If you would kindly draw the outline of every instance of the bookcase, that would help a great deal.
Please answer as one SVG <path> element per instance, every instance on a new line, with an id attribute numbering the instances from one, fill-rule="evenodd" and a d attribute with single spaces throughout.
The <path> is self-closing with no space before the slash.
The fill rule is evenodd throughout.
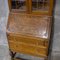
<path id="1" fill-rule="evenodd" d="M 53 0 L 8 0 L 9 8 L 10 12 L 9 13 L 8 20 L 7 29 L 6 34 L 7 32 L 7 37 L 9 45 L 10 52 L 11 51 L 16 53 L 18 52 L 24 54 L 32 55 L 33 56 L 42 57 L 46 59 L 48 56 L 48 51 L 50 39 L 51 31 L 52 23 L 52 19 L 53 15 L 52 17 L 53 11 Z"/>

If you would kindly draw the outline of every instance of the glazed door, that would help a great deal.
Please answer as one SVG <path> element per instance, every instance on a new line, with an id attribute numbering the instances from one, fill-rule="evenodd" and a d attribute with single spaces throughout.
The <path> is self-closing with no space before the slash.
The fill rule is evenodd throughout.
<path id="1" fill-rule="evenodd" d="M 27 0 L 10 0 L 11 6 L 11 10 L 17 12 L 21 12 L 19 13 L 23 12 L 27 12 L 28 7 L 27 6 L 27 2 L 28 4 Z"/>
<path id="2" fill-rule="evenodd" d="M 35 14 L 39 14 L 42 15 L 40 14 L 47 15 L 48 15 L 52 13 L 52 8 L 53 10 L 52 6 L 53 8 L 53 0 L 31 0 L 29 2 L 31 3 L 29 5 L 30 9 L 30 13 Z"/>

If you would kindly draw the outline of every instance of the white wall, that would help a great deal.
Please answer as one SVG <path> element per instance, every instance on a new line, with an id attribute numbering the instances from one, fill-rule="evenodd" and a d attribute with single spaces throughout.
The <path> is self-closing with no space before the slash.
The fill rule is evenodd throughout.
<path id="1" fill-rule="evenodd" d="M 0 45 L 7 45 L 7 41 L 6 34 L 6 28 L 7 22 L 8 16 L 7 18 L 9 10 L 8 9 L 8 5 L 7 0 L 0 0 Z"/>

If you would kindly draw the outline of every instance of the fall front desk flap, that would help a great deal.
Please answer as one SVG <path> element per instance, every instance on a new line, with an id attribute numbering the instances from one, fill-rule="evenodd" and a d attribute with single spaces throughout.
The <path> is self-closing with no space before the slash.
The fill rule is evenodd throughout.
<path id="1" fill-rule="evenodd" d="M 12 33 L 21 35 L 26 36 L 32 37 L 41 38 L 49 39 L 50 38 L 50 34 L 51 22 L 52 21 L 51 17 L 47 16 L 34 16 L 36 15 L 32 16 L 27 15 L 16 13 L 10 13 L 9 16 L 7 29 L 7 33 Z"/>

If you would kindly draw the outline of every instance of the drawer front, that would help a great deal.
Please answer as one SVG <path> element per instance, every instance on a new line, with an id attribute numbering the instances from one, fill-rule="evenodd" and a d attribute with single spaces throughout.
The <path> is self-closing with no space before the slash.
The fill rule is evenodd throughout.
<path id="1" fill-rule="evenodd" d="M 26 37 L 14 36 L 9 35 L 8 38 L 9 41 L 18 42 L 27 43 L 25 44 L 35 45 L 47 47 L 48 45 L 48 40 L 44 39 L 46 40 L 42 39 L 35 39 L 34 37 L 34 39 Z"/>
<path id="2" fill-rule="evenodd" d="M 37 47 L 39 46 L 34 46 L 30 45 L 17 42 L 13 42 L 9 41 L 9 46 L 11 50 L 17 52 L 25 54 L 33 55 L 33 56 L 46 57 L 47 55 L 47 48 Z"/>

